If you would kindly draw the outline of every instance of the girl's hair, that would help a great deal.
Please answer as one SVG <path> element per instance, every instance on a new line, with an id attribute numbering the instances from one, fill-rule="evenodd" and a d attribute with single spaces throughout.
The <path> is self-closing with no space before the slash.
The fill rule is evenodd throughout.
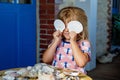
<path id="1" fill-rule="evenodd" d="M 67 23 L 71 21 L 76 20 L 80 22 L 81 22 L 81 23 L 83 26 L 83 31 L 79 34 L 78 35 L 77 40 L 85 39 L 83 40 L 88 39 L 88 34 L 87 21 L 87 17 L 83 9 L 76 7 L 66 7 L 62 9 L 61 9 L 58 14 L 57 17 L 57 18 L 61 20 L 65 23 Z"/>

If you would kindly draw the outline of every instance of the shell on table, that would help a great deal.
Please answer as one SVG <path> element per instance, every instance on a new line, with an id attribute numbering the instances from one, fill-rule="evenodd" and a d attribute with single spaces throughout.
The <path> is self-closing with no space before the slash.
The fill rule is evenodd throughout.
<path id="1" fill-rule="evenodd" d="M 20 68 L 19 70 L 11 71 L 6 71 L 4 77 L 3 75 L 4 80 L 6 77 L 6 79 L 9 78 L 13 78 L 11 80 L 15 78 L 16 79 L 17 77 L 17 80 L 25 80 L 23 79 L 32 80 L 30 79 L 37 80 L 80 80 L 80 78 L 78 76 L 80 72 L 68 69 L 63 69 L 59 68 L 49 65 L 48 65 L 44 63 L 39 63 L 37 64 L 33 65 L 35 66 L 29 66 L 25 68 Z M 13 76 L 9 75 L 8 77 L 8 74 L 14 74 L 12 73 L 16 73 L 17 76 Z"/>

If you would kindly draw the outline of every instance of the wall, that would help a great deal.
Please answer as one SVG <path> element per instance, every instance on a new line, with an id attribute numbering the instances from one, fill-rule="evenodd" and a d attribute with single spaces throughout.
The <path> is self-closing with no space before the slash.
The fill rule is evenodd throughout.
<path id="1" fill-rule="evenodd" d="M 97 21 L 96 17 L 97 19 L 97 0 L 86 0 L 79 2 L 81 1 L 77 0 L 76 1 L 75 5 L 84 9 L 88 17 L 88 27 L 89 39 L 91 43 L 91 53 L 92 51 L 91 56 L 92 57 L 90 62 L 86 67 L 87 70 L 90 70 L 95 68 L 96 66 L 96 28 L 97 24 L 96 26 Z"/>
<path id="2" fill-rule="evenodd" d="M 52 34 L 54 31 L 53 20 L 54 22 L 54 0 L 40 0 L 40 17 L 39 15 L 40 21 L 40 47 L 39 45 L 40 49 L 40 62 L 42 62 L 41 58 L 42 56 L 42 54 L 47 47 L 50 42 L 52 39 Z"/>
<path id="3" fill-rule="evenodd" d="M 98 11 L 97 16 L 97 27 L 96 31 L 97 29 L 96 38 L 96 49 L 97 57 L 98 57 L 105 54 L 106 52 L 107 54 L 107 49 L 108 45 L 107 44 L 108 40 L 107 35 L 108 37 L 108 31 L 107 33 L 108 28 L 107 23 L 107 19 L 108 15 L 107 11 L 108 7 L 107 9 L 108 0 L 98 0 L 98 9 L 97 13 Z"/>

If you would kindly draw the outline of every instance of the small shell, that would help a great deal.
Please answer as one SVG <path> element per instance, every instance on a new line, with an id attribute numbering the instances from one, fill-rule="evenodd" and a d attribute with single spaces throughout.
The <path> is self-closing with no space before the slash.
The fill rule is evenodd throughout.
<path id="1" fill-rule="evenodd" d="M 54 74 L 48 74 L 42 73 L 44 74 L 39 73 L 38 75 L 38 79 L 36 80 L 55 80 L 54 76 L 52 75 Z"/>
<path id="2" fill-rule="evenodd" d="M 28 70 L 26 68 L 22 68 L 16 72 L 18 73 L 18 74 L 22 76 L 26 76 L 28 74 Z"/>
<path id="3" fill-rule="evenodd" d="M 15 77 L 7 75 L 6 75 L 1 78 L 4 80 L 14 80 L 15 78 Z"/>
<path id="4" fill-rule="evenodd" d="M 71 72 L 70 75 L 73 76 L 78 76 L 79 74 L 79 72 Z"/>
<path id="5" fill-rule="evenodd" d="M 56 30 L 60 30 L 62 33 L 65 28 L 65 25 L 63 21 L 59 19 L 56 19 L 54 22 L 54 26 Z"/>

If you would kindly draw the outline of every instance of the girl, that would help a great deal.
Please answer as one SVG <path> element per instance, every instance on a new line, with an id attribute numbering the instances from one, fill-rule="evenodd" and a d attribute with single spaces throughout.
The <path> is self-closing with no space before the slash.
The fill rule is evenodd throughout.
<path id="1" fill-rule="evenodd" d="M 85 72 L 84 68 L 86 64 L 90 61 L 90 53 L 91 55 L 90 47 L 90 43 L 88 39 L 88 35 L 87 22 L 87 17 L 85 13 L 81 8 L 75 7 L 66 7 L 62 9 L 61 9 L 59 13 L 58 14 L 57 18 L 63 21 L 65 25 L 65 28 L 62 33 L 58 30 L 53 33 L 53 38 L 52 42 L 48 47 L 48 49 L 44 52 L 42 61 L 46 63 L 51 63 L 52 61 L 52 65 L 57 67 L 60 68 L 67 68 L 77 70 L 82 72 L 85 73 Z M 79 21 L 83 26 L 83 31 L 81 33 L 77 34 L 76 32 L 72 31 L 69 32 L 69 28 L 68 30 L 67 25 L 70 21 Z"/>

